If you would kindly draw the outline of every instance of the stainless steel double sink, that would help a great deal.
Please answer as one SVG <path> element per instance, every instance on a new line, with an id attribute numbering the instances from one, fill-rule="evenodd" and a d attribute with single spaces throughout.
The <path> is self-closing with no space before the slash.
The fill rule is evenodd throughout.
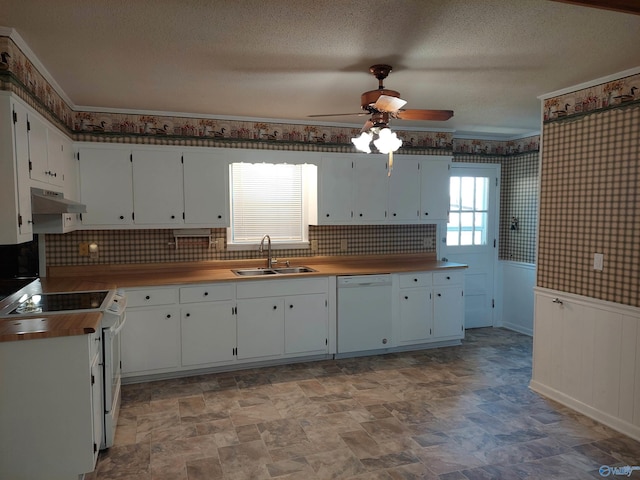
<path id="1" fill-rule="evenodd" d="M 251 276 L 274 275 L 290 274 L 309 273 L 317 271 L 309 267 L 303 266 L 297 266 L 293 267 L 271 268 L 266 268 L 258 267 L 260 268 L 240 269 L 233 269 L 231 270 L 235 275 L 240 276 Z"/>

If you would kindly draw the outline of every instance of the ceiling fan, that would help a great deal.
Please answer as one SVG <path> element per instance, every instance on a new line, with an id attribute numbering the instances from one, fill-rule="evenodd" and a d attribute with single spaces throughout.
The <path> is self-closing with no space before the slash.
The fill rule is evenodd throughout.
<path id="1" fill-rule="evenodd" d="M 309 117 L 342 116 L 365 115 L 371 115 L 370 119 L 364 124 L 363 131 L 373 127 L 383 127 L 388 125 L 390 119 L 437 121 L 445 121 L 453 116 L 453 110 L 402 109 L 407 102 L 400 98 L 400 93 L 386 88 L 383 83 L 392 70 L 392 66 L 385 64 L 377 64 L 369 67 L 369 72 L 378 79 L 379 85 L 377 89 L 361 93 L 361 109 L 365 112 L 315 115 L 309 115 Z"/>
<path id="2" fill-rule="evenodd" d="M 375 64 L 369 68 L 369 72 L 377 78 L 379 84 L 378 89 L 365 92 L 361 94 L 361 108 L 365 113 L 355 113 L 316 115 L 312 115 L 308 117 L 370 115 L 370 119 L 365 122 L 359 137 L 352 138 L 352 142 L 357 150 L 367 153 L 371 152 L 370 144 L 374 145 L 380 153 L 389 153 L 388 170 L 390 176 L 393 165 L 393 154 L 402 144 L 402 140 L 388 128 L 389 119 L 437 121 L 445 121 L 453 117 L 453 110 L 402 109 L 407 102 L 400 98 L 400 93 L 386 88 L 383 82 L 392 70 L 392 66 L 385 64 Z"/>

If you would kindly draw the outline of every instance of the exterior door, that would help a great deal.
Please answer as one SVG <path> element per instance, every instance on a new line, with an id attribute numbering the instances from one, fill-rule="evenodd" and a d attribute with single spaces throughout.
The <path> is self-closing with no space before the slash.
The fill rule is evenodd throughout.
<path id="1" fill-rule="evenodd" d="M 497 258 L 497 230 L 500 166 L 496 164 L 476 164 L 452 163 L 450 181 L 450 208 L 449 221 L 446 226 L 446 234 L 442 240 L 441 256 L 449 261 L 467 264 L 469 266 L 465 273 L 465 328 L 494 326 L 495 273 Z"/>

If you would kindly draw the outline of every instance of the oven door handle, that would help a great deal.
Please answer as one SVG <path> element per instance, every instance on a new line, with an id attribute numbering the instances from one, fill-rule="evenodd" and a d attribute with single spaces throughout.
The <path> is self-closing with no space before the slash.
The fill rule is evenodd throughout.
<path id="1" fill-rule="evenodd" d="M 114 336 L 116 336 L 120 333 L 124 326 L 126 322 L 127 316 L 126 318 L 126 314 L 123 313 L 122 316 L 122 320 L 117 328 L 114 330 L 113 335 Z"/>

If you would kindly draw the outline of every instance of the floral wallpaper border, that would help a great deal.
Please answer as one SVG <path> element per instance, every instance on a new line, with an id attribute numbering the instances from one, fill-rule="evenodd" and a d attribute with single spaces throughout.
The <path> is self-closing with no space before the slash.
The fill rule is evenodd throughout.
<path id="1" fill-rule="evenodd" d="M 640 103 L 640 74 L 636 74 L 559 96 L 549 98 L 544 101 L 543 114 L 543 122 L 547 122 L 607 109 L 633 104 Z"/>
<path id="2" fill-rule="evenodd" d="M 0 36 L 0 89 L 15 93 L 55 124 L 66 130 L 73 139 L 79 141 L 138 143 L 167 145 L 222 146 L 232 146 L 242 148 L 292 148 L 285 145 L 306 150 L 325 151 L 352 151 L 351 138 L 360 134 L 360 128 L 336 127 L 217 119 L 197 117 L 78 111 L 73 110 L 44 77 L 10 37 Z M 501 141 L 454 139 L 452 132 L 410 131 L 393 129 L 403 141 L 401 153 L 423 154 L 449 152 L 477 155 L 506 155 L 539 150 L 539 136 L 513 141 Z"/>

